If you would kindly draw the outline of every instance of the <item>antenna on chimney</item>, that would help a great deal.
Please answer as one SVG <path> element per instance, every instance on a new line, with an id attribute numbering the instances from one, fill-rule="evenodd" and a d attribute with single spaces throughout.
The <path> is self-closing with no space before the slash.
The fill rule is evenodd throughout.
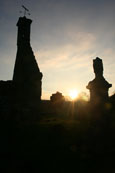
<path id="1" fill-rule="evenodd" d="M 26 14 L 30 15 L 29 11 L 23 4 L 22 7 L 24 10 L 23 14 L 24 12 L 24 16 L 28 15 Z M 22 11 L 19 12 L 22 13 Z"/>

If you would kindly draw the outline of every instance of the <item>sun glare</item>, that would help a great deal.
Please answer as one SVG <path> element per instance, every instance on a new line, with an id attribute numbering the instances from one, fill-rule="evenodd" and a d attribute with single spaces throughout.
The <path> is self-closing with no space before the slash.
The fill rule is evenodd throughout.
<path id="1" fill-rule="evenodd" d="M 69 93 L 69 95 L 73 101 L 74 100 L 76 99 L 78 95 L 78 91 L 75 89 L 76 90 L 71 90 Z"/>

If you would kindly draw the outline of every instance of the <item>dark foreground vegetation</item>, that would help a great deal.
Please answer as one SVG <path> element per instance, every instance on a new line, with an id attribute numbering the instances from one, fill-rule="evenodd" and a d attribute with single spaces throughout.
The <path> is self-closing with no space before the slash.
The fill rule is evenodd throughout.
<path id="1" fill-rule="evenodd" d="M 33 110 L 29 109 L 18 110 L 10 109 L 7 113 L 6 109 L 1 111 L 0 130 L 0 167 L 4 168 L 4 172 L 24 172 L 67 172 L 65 171 L 74 172 L 115 172 L 115 109 L 113 101 L 102 105 L 93 107 L 91 104 L 83 102 L 72 103 L 68 102 L 60 105 L 56 105 L 49 102 L 43 102 L 39 108 Z"/>

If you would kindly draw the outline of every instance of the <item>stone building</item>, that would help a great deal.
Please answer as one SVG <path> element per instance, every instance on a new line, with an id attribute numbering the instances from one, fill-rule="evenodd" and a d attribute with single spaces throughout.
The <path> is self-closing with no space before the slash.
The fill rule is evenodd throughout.
<path id="1" fill-rule="evenodd" d="M 61 103 L 65 101 L 65 99 L 63 95 L 61 94 L 63 93 L 57 92 L 53 94 L 50 96 L 50 98 L 51 102 L 56 103 Z"/>
<path id="2" fill-rule="evenodd" d="M 111 84 L 109 84 L 105 79 L 103 76 L 103 63 L 101 59 L 97 57 L 97 58 L 93 60 L 93 67 L 95 75 L 95 79 L 89 82 L 87 87 L 85 88 L 89 89 L 90 93 L 90 101 L 95 104 L 100 104 L 98 103 L 106 102 L 108 99 L 108 92 L 109 88 L 113 85 Z"/>
<path id="3" fill-rule="evenodd" d="M 16 91 L 16 95 L 17 99 L 24 101 L 29 102 L 39 101 L 41 99 L 42 87 L 42 73 L 41 73 L 32 50 L 30 42 L 30 29 L 32 21 L 31 19 L 27 19 L 24 15 L 24 17 L 20 17 L 17 24 L 18 29 L 17 38 L 17 52 L 15 64 L 14 68 L 13 79 L 13 84 L 15 85 Z"/>
<path id="4" fill-rule="evenodd" d="M 31 106 L 37 105 L 41 99 L 42 89 L 42 74 L 35 59 L 35 57 L 31 47 L 30 40 L 30 29 L 32 21 L 31 19 L 27 19 L 24 15 L 24 17 L 20 17 L 17 24 L 18 29 L 17 38 L 17 52 L 15 64 L 14 68 L 13 79 L 9 81 L 0 81 L 0 106 L 3 105 L 3 106 L 6 105 L 9 107 L 16 105 L 19 107 L 26 104 L 26 105 Z"/>

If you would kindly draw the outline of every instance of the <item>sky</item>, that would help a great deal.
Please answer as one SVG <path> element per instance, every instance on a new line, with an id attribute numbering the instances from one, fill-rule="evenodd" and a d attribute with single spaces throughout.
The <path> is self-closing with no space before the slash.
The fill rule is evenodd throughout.
<path id="1" fill-rule="evenodd" d="M 115 22 L 115 1 L 113 0 L 44 0 L 0 0 L 0 69 L 0 80 L 11 80 L 13 75 L 13 71 L 14 67 L 17 49 L 17 29 L 16 24 L 19 17 L 24 15 L 19 11 L 23 10 L 21 5 L 25 5 L 30 11 L 31 15 L 26 17 L 33 19 L 31 27 L 31 45 L 37 62 L 41 72 L 43 73 L 42 88 L 42 99 L 50 99 L 51 94 L 60 91 L 64 96 L 68 96 L 70 90 L 77 89 L 79 93 L 86 92 L 89 96 L 89 92 L 86 88 L 89 81 L 93 80 L 95 76 L 93 70 L 93 61 L 96 57 L 100 57 L 103 61 L 104 69 L 104 76 L 107 81 L 112 84 L 112 88 L 109 91 L 109 95 L 112 95 L 115 91 Z"/>

